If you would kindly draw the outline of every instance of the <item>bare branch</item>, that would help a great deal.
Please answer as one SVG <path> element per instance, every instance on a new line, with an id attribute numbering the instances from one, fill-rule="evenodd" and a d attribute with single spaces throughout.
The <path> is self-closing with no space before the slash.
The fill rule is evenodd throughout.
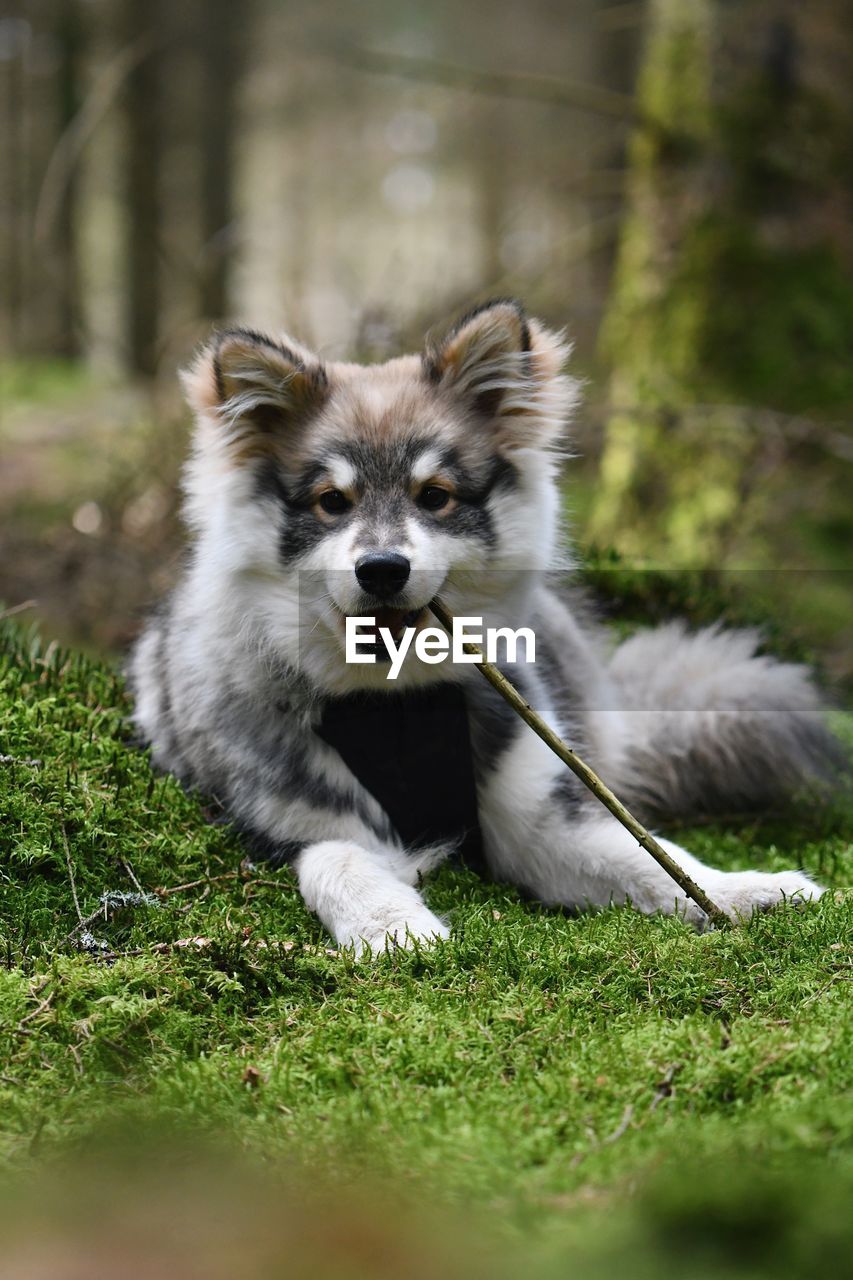
<path id="1" fill-rule="evenodd" d="M 735 425 L 738 431 L 750 430 L 756 435 L 780 440 L 788 445 L 808 444 L 819 448 L 844 462 L 853 462 L 853 438 L 846 427 L 772 409 L 767 407 L 723 403 L 695 404 L 624 405 L 614 404 L 586 404 L 580 429 L 584 420 L 600 426 L 612 417 L 627 417 L 690 428 L 696 424 L 706 433 L 710 419 L 712 429 L 718 423 Z"/>
<path id="2" fill-rule="evenodd" d="M 31 599 L 7 608 L 0 611 L 0 621 L 2 621 L 24 611 L 28 610 L 37 606 L 37 601 Z"/>
<path id="3" fill-rule="evenodd" d="M 486 95 L 531 100 L 547 104 L 577 109 L 631 123 L 640 120 L 634 101 L 630 96 L 595 85 L 569 81 L 546 75 L 515 72 L 497 72 L 445 62 L 436 59 L 382 52 L 348 44 L 337 43 L 327 48 L 328 54 L 336 60 L 364 73 L 396 76 Z"/>
<path id="4" fill-rule="evenodd" d="M 34 218 L 34 239 L 37 244 L 44 242 L 50 236 L 63 195 L 86 143 L 133 71 L 154 49 L 156 42 L 152 35 L 141 40 L 135 41 L 121 49 L 102 71 L 87 98 L 58 140 L 48 163 L 38 196 Z"/>

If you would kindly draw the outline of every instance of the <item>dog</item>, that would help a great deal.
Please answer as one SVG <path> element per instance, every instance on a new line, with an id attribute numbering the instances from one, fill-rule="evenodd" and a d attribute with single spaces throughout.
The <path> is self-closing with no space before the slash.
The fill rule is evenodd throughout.
<path id="1" fill-rule="evenodd" d="M 192 541 L 183 578 L 138 639 L 128 666 L 137 727 L 156 765 L 219 801 L 256 853 L 292 864 L 303 899 L 336 941 L 361 955 L 448 938 L 449 929 L 420 895 L 421 876 L 459 846 L 474 848 L 489 876 L 515 884 L 542 903 L 580 909 L 626 903 L 644 913 L 675 913 L 702 929 L 707 918 L 468 663 L 423 660 L 424 646 L 409 646 L 395 681 L 389 680 L 389 652 L 404 635 L 432 629 L 431 600 L 494 629 L 529 627 L 536 637 L 535 656 L 508 653 L 501 667 L 545 720 L 582 755 L 627 804 L 644 813 L 684 815 L 771 805 L 825 769 L 834 751 L 808 670 L 760 654 L 757 634 L 711 627 L 692 633 L 677 622 L 631 637 L 612 651 L 562 582 L 572 565 L 557 486 L 565 429 L 578 400 L 578 385 L 564 370 L 570 348 L 514 300 L 500 299 L 477 308 L 419 353 L 372 366 L 326 362 L 295 341 L 238 328 L 217 333 L 182 377 L 196 425 L 185 475 L 185 515 Z M 788 900 L 817 899 L 823 890 L 799 870 L 720 872 L 663 838 L 661 844 L 724 912 L 735 919 Z M 347 621 L 362 619 L 364 659 L 345 662 Z"/>

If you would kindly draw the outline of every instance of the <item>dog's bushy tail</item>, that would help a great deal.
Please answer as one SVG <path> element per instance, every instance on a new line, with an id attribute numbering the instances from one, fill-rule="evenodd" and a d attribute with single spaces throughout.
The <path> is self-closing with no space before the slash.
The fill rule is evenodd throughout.
<path id="1" fill-rule="evenodd" d="M 614 653 L 609 667 L 624 712 L 615 790 L 643 812 L 676 817 L 718 813 L 737 813 L 774 806 L 808 785 L 825 784 L 839 777 L 845 754 L 827 727 L 824 703 L 807 668 L 759 654 L 760 634 L 749 630 L 730 631 L 716 626 L 690 633 L 682 623 L 673 623 L 628 638 Z"/>

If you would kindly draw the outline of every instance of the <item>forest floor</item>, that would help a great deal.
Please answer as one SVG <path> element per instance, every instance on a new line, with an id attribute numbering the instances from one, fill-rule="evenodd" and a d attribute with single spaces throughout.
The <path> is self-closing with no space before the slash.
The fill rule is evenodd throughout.
<path id="1" fill-rule="evenodd" d="M 853 817 L 842 806 L 772 820 L 683 829 L 678 838 L 699 856 L 729 868 L 801 866 L 831 888 L 819 903 L 760 916 L 737 927 L 698 936 L 681 922 L 616 908 L 576 917 L 530 904 L 509 888 L 448 866 L 429 880 L 426 898 L 453 926 L 449 943 L 363 962 L 336 948 L 302 905 L 289 872 L 243 867 L 239 841 L 128 742 L 122 684 L 111 667 L 49 647 L 5 622 L 0 667 L 0 1153 L 7 1250 L 31 1248 L 33 1239 L 80 1238 L 81 1222 L 97 1221 L 101 1241 L 121 1215 L 118 1186 L 145 1184 L 133 1196 L 147 1248 L 161 1247 L 164 1229 L 212 1276 L 240 1237 L 241 1275 L 255 1275 L 282 1248 L 314 1275 L 564 1275 L 569 1257 L 576 1276 L 841 1276 L 853 1253 L 849 1198 L 853 1188 L 852 1009 L 849 996 Z M 211 1168 L 193 1181 L 183 1157 L 165 1157 L 162 1144 L 212 1150 Z M 287 1187 L 270 1215 L 270 1187 Z"/>

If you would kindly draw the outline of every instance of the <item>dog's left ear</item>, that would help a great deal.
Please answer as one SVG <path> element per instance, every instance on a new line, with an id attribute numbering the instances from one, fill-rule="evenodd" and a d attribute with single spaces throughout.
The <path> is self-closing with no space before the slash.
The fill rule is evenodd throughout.
<path id="1" fill-rule="evenodd" d="M 536 320 L 528 319 L 518 301 L 501 299 L 483 305 L 463 318 L 440 344 L 428 348 L 423 357 L 425 373 L 430 382 L 459 396 L 472 414 L 492 424 L 506 448 L 545 447 L 557 443 L 578 397 L 578 384 L 561 371 L 571 349 L 559 335 L 549 331 Z"/>

